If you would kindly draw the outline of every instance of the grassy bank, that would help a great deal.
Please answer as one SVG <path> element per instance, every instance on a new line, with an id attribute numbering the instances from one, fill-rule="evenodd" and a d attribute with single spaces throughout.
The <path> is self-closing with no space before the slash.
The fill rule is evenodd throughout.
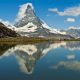
<path id="1" fill-rule="evenodd" d="M 34 37 L 9 37 L 5 38 L 0 38 L 0 44 L 23 44 L 36 43 L 50 41 L 54 41 L 52 42 L 56 41 L 54 42 L 61 41 L 80 41 L 80 39 L 65 39 L 61 40 L 51 39 L 44 38 Z"/>
<path id="2" fill-rule="evenodd" d="M 35 43 L 48 41 L 48 39 L 42 38 L 32 37 L 28 38 L 30 37 L 9 37 L 7 38 L 0 38 L 0 44 L 22 44 Z"/>

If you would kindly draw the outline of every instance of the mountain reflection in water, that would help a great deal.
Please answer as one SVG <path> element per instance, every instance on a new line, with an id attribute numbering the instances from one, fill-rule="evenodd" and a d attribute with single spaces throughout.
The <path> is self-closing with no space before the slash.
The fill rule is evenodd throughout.
<path id="1" fill-rule="evenodd" d="M 19 68 L 21 72 L 27 75 L 27 76 L 33 74 L 34 71 L 35 73 L 34 69 L 35 70 L 37 64 L 42 63 L 48 66 L 46 66 L 47 69 L 57 70 L 61 68 L 62 67 L 63 69 L 63 67 L 69 70 L 78 71 L 80 71 L 80 61 L 79 56 L 80 58 L 79 54 L 80 48 L 80 42 L 76 41 L 78 42 L 71 41 L 73 42 L 63 42 L 53 43 L 55 42 L 51 43 L 52 42 L 45 43 L 47 42 L 43 43 L 30 44 L 24 45 L 0 45 L 0 60 L 5 58 L 11 55 L 15 56 L 16 60 L 18 63 Z M 54 76 L 58 75 L 58 76 L 60 75 L 55 72 L 56 73 L 51 79 L 58 79 L 54 77 Z M 43 67 L 41 68 L 45 69 L 45 67 Z M 45 60 L 46 62 L 45 64 L 44 62 Z M 43 62 L 40 62 L 41 61 L 43 60 Z M 72 53 L 67 53 L 70 52 Z M 63 70 L 65 71 L 64 68 Z M 50 74 L 52 75 L 51 72 Z M 25 80 L 24 78 L 23 80 Z M 31 78 L 30 80 L 32 80 Z M 44 80 L 46 80 L 45 78 Z M 65 52 L 66 51 L 68 52 Z M 47 76 L 46 77 L 47 79 Z"/>

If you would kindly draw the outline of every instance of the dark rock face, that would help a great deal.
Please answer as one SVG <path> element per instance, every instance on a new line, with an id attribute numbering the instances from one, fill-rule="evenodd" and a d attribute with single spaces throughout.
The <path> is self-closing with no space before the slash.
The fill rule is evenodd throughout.
<path id="1" fill-rule="evenodd" d="M 9 37 L 17 37 L 18 35 L 16 32 L 8 28 L 2 23 L 0 21 L 0 38 Z"/>

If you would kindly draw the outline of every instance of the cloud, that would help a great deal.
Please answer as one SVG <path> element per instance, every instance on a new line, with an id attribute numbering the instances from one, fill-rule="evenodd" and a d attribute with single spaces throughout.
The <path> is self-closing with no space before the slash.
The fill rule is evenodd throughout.
<path id="1" fill-rule="evenodd" d="M 72 55 L 68 55 L 67 58 L 68 59 L 75 59 L 76 56 L 73 54 Z"/>
<path id="2" fill-rule="evenodd" d="M 54 12 L 61 16 L 80 16 L 80 5 L 78 6 L 71 7 L 64 9 L 64 11 L 63 12 L 58 10 L 57 8 L 52 8 L 48 9 L 49 11 Z"/>
<path id="3" fill-rule="evenodd" d="M 75 22 L 75 19 L 73 18 L 67 18 L 67 20 L 65 21 L 70 22 Z"/>
<path id="4" fill-rule="evenodd" d="M 75 26 L 71 26 L 67 29 L 80 29 L 80 27 Z"/>
<path id="5" fill-rule="evenodd" d="M 80 71 L 80 61 L 74 60 L 72 61 L 61 61 L 57 64 L 50 67 L 50 68 L 54 69 L 58 69 L 59 67 L 63 66 L 68 69 L 70 70 L 79 71 Z"/>
<path id="6" fill-rule="evenodd" d="M 32 5 L 32 3 L 27 3 L 22 5 L 21 5 L 18 13 L 16 21 L 20 20 L 21 19 L 26 16 L 25 12 L 26 12 L 27 7 L 29 4 L 32 8 L 33 10 L 34 8 Z"/>

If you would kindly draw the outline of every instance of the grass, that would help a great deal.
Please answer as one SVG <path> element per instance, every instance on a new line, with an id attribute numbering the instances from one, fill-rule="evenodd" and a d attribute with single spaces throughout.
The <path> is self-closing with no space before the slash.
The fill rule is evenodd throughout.
<path id="1" fill-rule="evenodd" d="M 35 43 L 48 41 L 48 39 L 43 38 L 31 37 L 8 37 L 6 38 L 0 38 L 0 44 L 22 44 Z"/>
<path id="2" fill-rule="evenodd" d="M 56 41 L 54 42 L 59 41 L 80 41 L 80 39 L 65 39 L 61 40 L 51 39 L 45 38 L 33 37 L 9 37 L 5 38 L 0 38 L 0 44 L 23 44 L 36 43 L 50 41 Z"/>

